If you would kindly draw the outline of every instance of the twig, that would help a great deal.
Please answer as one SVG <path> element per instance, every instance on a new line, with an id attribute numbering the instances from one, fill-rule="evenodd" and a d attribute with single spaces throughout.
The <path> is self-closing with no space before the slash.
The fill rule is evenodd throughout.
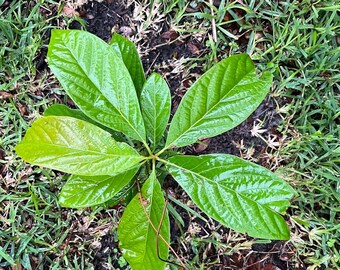
<path id="1" fill-rule="evenodd" d="M 186 270 L 188 270 L 187 268 L 179 257 L 178 255 L 170 245 L 164 238 L 161 234 L 158 234 L 160 239 L 162 240 L 175 256 L 179 262 L 181 264 L 179 265 L 178 265 L 175 263 L 165 260 L 162 259 L 162 260 L 172 264 L 174 264 L 181 267 Z M 145 208 L 143 203 L 143 199 L 140 187 L 138 180 L 137 181 L 138 194 L 140 202 L 140 203 L 146 216 L 148 220 L 148 221 L 155 232 L 156 233 L 158 232 L 157 228 L 155 226 L 152 222 Z"/>
<path id="2" fill-rule="evenodd" d="M 165 215 L 167 205 L 168 201 L 168 197 L 166 192 L 166 198 L 162 213 L 158 228 L 157 229 L 156 240 L 157 254 L 160 259 L 161 259 L 159 251 L 159 246 L 158 242 L 161 228 Z"/>

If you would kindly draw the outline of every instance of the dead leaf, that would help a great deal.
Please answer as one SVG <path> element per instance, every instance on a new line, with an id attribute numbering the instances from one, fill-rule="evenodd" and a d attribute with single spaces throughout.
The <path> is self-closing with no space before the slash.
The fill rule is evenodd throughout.
<path id="1" fill-rule="evenodd" d="M 265 263 L 263 270 L 281 270 L 281 269 L 274 265 L 270 263 L 266 264 Z"/>
<path id="2" fill-rule="evenodd" d="M 73 8 L 68 6 L 64 6 L 62 13 L 65 16 L 70 18 L 75 16 L 79 16 L 79 13 Z"/>
<path id="3" fill-rule="evenodd" d="M 4 8 L 10 5 L 10 1 L 5 1 L 1 6 L 1 8 Z M 1 269 L 1 268 L 0 267 L 0 269 Z"/>
<path id="4" fill-rule="evenodd" d="M 100 241 L 96 240 L 90 244 L 90 247 L 95 250 L 97 250 L 101 249 L 102 245 L 102 243 Z"/>
<path id="5" fill-rule="evenodd" d="M 188 43 L 188 48 L 191 53 L 195 55 L 199 55 L 200 53 L 200 51 L 197 46 L 191 43 Z"/>
<path id="6" fill-rule="evenodd" d="M 120 27 L 119 31 L 123 36 L 128 37 L 132 35 L 133 33 L 133 32 L 132 28 L 131 28 L 127 26 L 123 26 L 121 27 Z"/>
<path id="7" fill-rule="evenodd" d="M 178 39 L 178 35 L 177 32 L 176 32 L 172 30 L 162 33 L 161 38 L 165 40 L 172 41 L 176 39 L 177 37 Z"/>
<path id="8" fill-rule="evenodd" d="M 0 99 L 6 100 L 11 99 L 14 97 L 13 95 L 7 92 L 1 91 L 0 92 Z"/>
<path id="9" fill-rule="evenodd" d="M 24 270 L 26 269 L 22 267 L 20 263 L 15 264 L 17 265 L 12 266 L 12 270 Z"/>
<path id="10" fill-rule="evenodd" d="M 200 141 L 198 143 L 194 145 L 194 149 L 196 153 L 200 153 L 204 151 L 209 145 L 210 141 L 211 143 L 211 138 L 207 138 L 207 139 L 198 140 Z"/>
<path id="11" fill-rule="evenodd" d="M 29 113 L 29 111 L 26 105 L 23 105 L 19 103 L 17 106 L 17 107 L 19 111 L 22 116 L 27 116 Z"/>

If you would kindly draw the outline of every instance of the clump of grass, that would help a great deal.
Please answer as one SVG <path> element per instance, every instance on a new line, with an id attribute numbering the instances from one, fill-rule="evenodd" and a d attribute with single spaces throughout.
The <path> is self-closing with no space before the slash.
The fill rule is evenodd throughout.
<path id="1" fill-rule="evenodd" d="M 338 74 L 340 51 L 337 44 L 340 31 L 337 14 L 339 6 L 334 5 L 331 1 L 313 3 L 308 1 L 274 4 L 276 9 L 282 13 L 279 17 L 274 13 L 270 14 L 264 9 L 258 12 L 270 22 L 273 30 L 273 35 L 264 34 L 264 38 L 271 42 L 261 56 L 270 63 L 277 76 L 277 83 L 276 94 L 286 97 L 290 105 L 290 109 L 282 124 L 282 129 L 290 125 L 290 132 L 295 134 L 281 153 L 288 163 L 286 167 L 294 176 L 294 184 L 299 194 L 293 203 L 292 214 L 300 220 L 304 220 L 303 224 L 306 230 L 302 235 L 303 245 L 292 242 L 297 245 L 297 252 L 305 264 L 312 268 L 319 267 L 340 267 L 339 246 L 336 239 L 339 239 L 339 222 L 340 198 L 339 194 L 340 160 L 340 128 L 339 111 L 340 87 Z"/>
<path id="2" fill-rule="evenodd" d="M 63 99 L 57 96 L 58 87 L 45 70 L 39 73 L 36 68 L 39 61 L 45 62 L 41 57 L 47 38 L 49 29 L 53 27 L 51 23 L 58 15 L 59 4 L 54 1 L 26 1 L 16 0 L 14 1 L 1 1 L 0 19 L 0 176 L 0 268 L 15 267 L 29 269 L 42 269 L 48 265 L 65 265 L 64 259 L 68 256 L 64 252 L 63 245 L 72 225 L 73 211 L 65 213 L 58 205 L 55 191 L 58 190 L 63 176 L 53 172 L 29 166 L 17 158 L 13 148 L 20 140 L 28 126 L 28 122 L 34 119 L 47 105 L 55 102 L 55 98 Z"/>

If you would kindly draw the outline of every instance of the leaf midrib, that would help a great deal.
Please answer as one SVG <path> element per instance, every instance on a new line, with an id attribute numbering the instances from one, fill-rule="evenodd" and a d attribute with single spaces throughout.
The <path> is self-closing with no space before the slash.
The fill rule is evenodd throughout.
<path id="1" fill-rule="evenodd" d="M 35 145 L 44 146 L 48 146 L 51 148 L 55 148 L 55 147 L 59 149 L 74 150 L 79 152 L 83 152 L 97 154 L 97 155 L 100 154 L 106 156 L 125 156 L 138 157 L 142 158 L 142 156 L 138 155 L 136 151 L 136 155 L 128 155 L 124 153 L 120 154 L 112 154 L 103 152 L 99 152 L 94 150 L 85 150 L 76 148 L 72 148 L 61 145 L 55 144 L 43 143 L 35 144 Z M 31 145 L 30 143 L 24 142 L 26 143 L 21 143 L 21 145 L 25 145 L 26 144 Z"/>
<path id="2" fill-rule="evenodd" d="M 246 199 L 251 201 L 255 204 L 257 208 L 261 208 L 262 206 L 265 210 L 266 209 L 271 212 L 274 216 L 276 215 L 280 216 L 280 214 L 274 210 L 269 207 L 265 205 L 263 205 L 246 196 L 235 191 L 227 187 L 224 187 L 231 193 L 233 193 L 239 196 L 239 197 L 246 198 Z M 182 170 L 192 173 L 192 174 L 204 179 L 205 180 L 211 184 L 216 184 L 217 183 L 208 178 L 190 170 L 177 165 L 168 161 L 168 165 L 169 164 Z M 195 184 L 198 185 L 200 185 L 196 182 L 195 180 Z M 220 218 L 221 218 L 220 214 L 218 213 L 217 213 Z M 217 186 L 221 186 L 223 185 L 219 185 Z M 279 226 L 277 225 L 276 225 L 277 227 Z M 241 227 L 243 227 L 242 225 Z"/>
<path id="3" fill-rule="evenodd" d="M 216 182 L 200 174 L 190 170 L 168 161 L 168 165 L 169 164 L 180 169 L 191 173 L 201 178 L 202 178 L 208 182 L 213 185 L 221 186 L 227 189 L 230 193 L 234 193 L 240 196 L 241 197 L 248 199 L 246 200 L 251 200 L 255 204 L 259 205 L 262 207 L 266 208 L 271 211 L 275 213 L 273 214 L 277 214 L 276 211 L 272 210 L 271 208 L 261 204 L 246 196 L 230 188 L 220 184 L 216 184 L 220 182 Z M 199 184 L 195 181 L 197 185 Z"/>
<path id="4" fill-rule="evenodd" d="M 152 228 L 147 217 L 145 216 L 148 225 L 145 239 L 144 244 L 144 250 L 142 258 L 142 262 L 145 262 L 146 253 L 147 249 L 147 244 L 149 240 L 150 227 L 152 231 Z M 154 198 L 154 181 L 153 183 L 152 192 L 152 196 L 148 197 L 150 198 L 149 204 L 150 202 L 150 212 L 152 211 L 153 205 L 152 203 Z M 138 197 L 138 202 L 141 206 L 143 209 L 143 206 L 139 200 L 139 198 Z M 150 219 L 151 221 L 151 218 L 150 213 L 148 213 Z M 145 210 L 142 210 L 143 214 L 145 214 L 144 211 Z M 152 176 L 150 176 L 150 181 L 151 179 Z M 146 210 L 145 208 L 146 212 L 149 212 Z M 155 181 L 155 179 L 152 180 Z M 143 196 L 142 197 L 143 199 Z"/>
<path id="5" fill-rule="evenodd" d="M 94 182 L 92 186 L 85 189 L 86 191 L 89 190 L 93 189 L 93 186 L 97 187 L 101 184 L 103 184 L 103 182 L 108 182 L 112 176 L 107 176 L 105 179 L 98 182 Z M 74 194 L 68 197 L 68 201 L 69 200 L 75 197 L 78 197 L 78 194 L 74 193 Z M 87 206 L 86 202 L 85 204 L 81 204 L 80 207 L 87 207 Z M 100 197 L 100 196 L 99 194 L 96 198 Z M 120 191 L 116 191 L 117 194 Z M 110 188 L 111 186 L 113 184 L 110 184 Z M 113 194 L 112 198 L 114 196 Z M 79 208 L 79 205 L 78 206 Z"/>
<path id="6" fill-rule="evenodd" d="M 183 137 L 183 136 L 191 131 L 191 129 L 195 127 L 197 123 L 201 121 L 202 119 L 206 117 L 206 115 L 210 113 L 215 107 L 219 105 L 224 98 L 238 85 L 244 78 L 245 77 L 250 73 L 254 71 L 254 67 L 252 70 L 248 72 L 229 90 L 228 91 L 218 102 L 214 105 L 199 119 L 193 124 L 183 133 L 176 139 L 170 143 L 167 144 L 166 147 L 173 146 L 171 145 L 176 146 L 175 143 L 177 141 Z"/>
<path id="7" fill-rule="evenodd" d="M 155 185 L 157 185 L 157 183 L 155 182 L 153 182 L 152 194 L 150 202 L 150 213 L 148 213 L 149 215 L 150 220 L 152 221 L 151 218 L 151 214 L 150 216 L 151 211 L 154 207 L 152 203 L 155 198 L 156 195 L 157 197 L 157 194 L 155 194 Z M 148 227 L 145 239 L 145 247 L 147 247 L 147 243 L 149 239 L 148 239 L 150 231 L 152 234 L 153 230 L 153 229 L 151 225 L 147 219 L 148 225 Z M 147 248 L 145 248 L 144 251 L 143 255 L 143 259 L 142 262 L 145 262 L 145 258 L 147 253 Z M 153 180 L 153 181 L 157 181 L 155 174 Z M 161 235 L 162 227 L 164 226 L 161 226 L 160 233 Z M 157 229 L 157 224 L 155 224 L 154 225 Z M 141 207 L 143 207 L 142 205 Z M 151 240 L 153 240 L 152 238 Z M 143 212 L 144 214 L 144 211 Z"/>
<path id="8" fill-rule="evenodd" d="M 114 106 L 102 92 L 99 87 L 95 84 L 89 76 L 86 76 L 86 77 L 91 83 L 102 95 L 118 112 L 119 114 L 130 127 L 131 128 L 132 128 L 141 140 L 143 142 L 145 141 L 138 131 L 135 128 L 130 122 L 122 113 L 121 111 Z M 85 71 L 84 67 L 80 64 L 76 57 L 70 48 L 65 44 L 64 39 L 62 39 L 64 43 L 64 47 L 69 51 L 76 63 L 80 68 L 84 74 L 88 74 Z M 107 45 L 106 43 L 103 44 Z"/>

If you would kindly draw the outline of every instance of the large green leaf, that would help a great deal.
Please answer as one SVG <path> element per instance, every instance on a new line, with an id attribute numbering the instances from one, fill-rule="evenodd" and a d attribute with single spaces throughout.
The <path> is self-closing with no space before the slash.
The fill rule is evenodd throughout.
<path id="1" fill-rule="evenodd" d="M 74 30 L 52 30 L 52 33 L 47 55 L 49 66 L 62 85 L 66 92 L 83 112 L 92 119 L 110 128 L 121 132 L 134 139 L 144 142 L 146 138 L 144 125 L 135 88 L 129 73 L 122 60 L 109 45 L 95 36 L 87 32 Z"/>
<path id="2" fill-rule="evenodd" d="M 294 192 L 288 184 L 268 170 L 258 165 L 243 160 L 232 155 L 216 154 L 217 155 L 189 156 L 175 156 L 170 158 L 167 167 L 169 171 L 200 209 L 213 218 L 223 224 L 239 232 L 245 232 L 254 237 L 270 239 L 289 239 L 289 230 L 284 220 L 277 212 L 282 213 L 286 210 L 289 204 L 288 200 L 292 198 Z"/>
<path id="3" fill-rule="evenodd" d="M 179 147 L 191 144 L 202 138 L 206 138 L 215 136 L 231 129 L 245 120 L 259 105 L 265 97 L 270 88 L 272 80 L 272 75 L 268 73 L 264 73 L 260 78 L 256 76 L 256 72 L 253 63 L 247 54 L 240 54 L 228 58 L 215 65 L 194 83 L 183 98 L 175 114 L 170 126 L 166 146 L 169 147 Z"/>
<path id="4" fill-rule="evenodd" d="M 127 68 L 134 83 L 138 96 L 140 96 L 145 80 L 144 70 L 137 50 L 135 44 L 130 41 L 124 37 L 116 33 L 115 33 L 111 39 L 110 43 L 117 53 L 122 59 L 126 67 Z"/>
<path id="5" fill-rule="evenodd" d="M 101 204 L 109 200 L 115 196 L 123 189 L 127 186 L 132 178 L 137 172 L 138 168 L 136 168 L 125 172 L 110 176 L 82 176 L 72 175 L 63 187 L 60 194 L 59 201 L 60 205 L 65 207 L 78 208 L 82 208 L 96 205 Z"/>
<path id="6" fill-rule="evenodd" d="M 141 191 L 142 195 L 142 202 L 139 194 L 136 195 L 126 208 L 123 215 L 118 228 L 118 235 L 120 242 L 120 246 L 124 257 L 129 263 L 133 270 L 159 270 L 165 268 L 165 262 L 159 259 L 157 251 L 156 240 L 157 235 L 155 231 L 152 227 L 143 209 L 143 205 L 153 225 L 157 229 L 161 221 L 162 213 L 165 203 L 159 182 L 157 180 L 154 173 L 152 173 L 147 181 L 145 182 Z M 170 238 L 170 234 L 168 213 L 166 211 L 161 227 L 160 234 L 169 244 Z M 159 237 L 158 246 L 159 254 L 161 258 L 166 260 L 168 257 L 168 247 Z"/>
<path id="7" fill-rule="evenodd" d="M 139 176 L 135 176 L 127 185 L 125 185 L 123 189 L 122 189 L 110 199 L 101 205 L 104 208 L 109 208 L 114 206 L 118 204 L 125 205 L 125 206 L 129 204 L 129 203 L 134 197 L 137 193 L 138 192 L 137 188 L 136 181 L 133 181 Z"/>
<path id="8" fill-rule="evenodd" d="M 114 140 L 109 133 L 92 124 L 75 118 L 69 117 L 48 116 L 41 118 L 34 122 L 27 132 L 21 143 L 16 146 L 16 151 L 19 156 L 29 163 L 78 175 L 88 176 L 103 175 L 110 175 L 122 172 L 136 167 L 144 158 L 138 154 L 135 150 L 125 143 L 119 143 Z"/>
<path id="9" fill-rule="evenodd" d="M 144 120 L 146 131 L 147 137 L 150 141 L 154 149 L 160 141 L 166 128 L 170 116 L 171 104 L 171 97 L 169 88 L 166 82 L 159 74 L 153 73 L 148 79 L 145 84 L 142 91 L 140 99 L 142 114 Z"/>
<path id="10" fill-rule="evenodd" d="M 89 122 L 93 124 L 94 124 L 98 123 L 94 121 L 90 118 L 85 115 L 81 110 L 77 109 L 72 109 L 63 104 L 53 104 L 44 111 L 44 116 L 67 116 L 72 117 Z"/>
<path id="11" fill-rule="evenodd" d="M 67 116 L 76 118 L 82 120 L 86 121 L 99 127 L 109 132 L 113 137 L 116 141 L 123 142 L 124 140 L 121 135 L 122 134 L 112 130 L 93 120 L 83 113 L 81 110 L 77 109 L 72 109 L 62 104 L 53 104 L 44 111 L 44 116 Z"/>

